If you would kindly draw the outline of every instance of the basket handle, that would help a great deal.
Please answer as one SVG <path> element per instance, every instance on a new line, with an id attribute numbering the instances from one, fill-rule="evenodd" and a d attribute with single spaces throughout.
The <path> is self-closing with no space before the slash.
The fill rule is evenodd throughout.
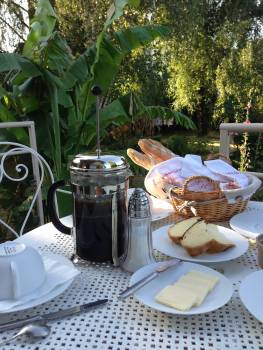
<path id="1" fill-rule="evenodd" d="M 189 191 L 188 187 L 191 182 L 197 180 L 205 180 L 205 181 L 210 183 L 213 187 L 213 191 L 218 192 L 219 196 L 219 198 L 222 194 L 221 190 L 217 181 L 215 181 L 208 177 L 204 176 L 193 176 L 186 179 L 183 185 L 182 192 L 183 196 L 187 191 Z"/>

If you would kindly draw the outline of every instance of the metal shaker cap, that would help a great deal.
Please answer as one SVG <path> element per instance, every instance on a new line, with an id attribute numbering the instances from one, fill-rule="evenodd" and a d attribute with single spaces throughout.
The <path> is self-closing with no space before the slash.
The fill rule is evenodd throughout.
<path id="1" fill-rule="evenodd" d="M 134 218 L 147 218 L 151 216 L 149 199 L 148 198 L 146 193 L 143 189 L 139 188 L 136 188 L 132 194 L 129 200 L 128 209 L 128 213 L 129 217 Z"/>

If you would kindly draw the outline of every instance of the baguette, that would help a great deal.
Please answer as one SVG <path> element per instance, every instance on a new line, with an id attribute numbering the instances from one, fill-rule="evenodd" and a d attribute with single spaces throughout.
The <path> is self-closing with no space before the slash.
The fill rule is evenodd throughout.
<path id="1" fill-rule="evenodd" d="M 133 162 L 147 170 L 150 170 L 153 166 L 157 164 L 157 162 L 152 158 L 148 155 L 143 154 L 133 149 L 129 148 L 128 150 L 127 148 L 127 154 L 129 157 Z"/>
<path id="2" fill-rule="evenodd" d="M 176 156 L 173 152 L 168 149 L 159 142 L 151 139 L 140 139 L 138 143 L 139 146 L 144 153 L 152 158 L 157 162 L 155 163 L 159 163 L 172 158 Z"/>

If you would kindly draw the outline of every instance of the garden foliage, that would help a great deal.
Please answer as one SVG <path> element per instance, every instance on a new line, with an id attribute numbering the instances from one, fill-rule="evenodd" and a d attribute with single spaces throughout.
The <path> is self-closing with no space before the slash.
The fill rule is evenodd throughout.
<path id="1" fill-rule="evenodd" d="M 52 162 L 56 176 L 60 178 L 67 167 L 68 157 L 88 147 L 92 147 L 95 136 L 95 98 L 91 92 L 91 87 L 98 84 L 102 89 L 104 98 L 113 83 L 125 56 L 135 49 L 148 44 L 158 37 L 166 37 L 170 34 L 167 26 L 157 25 L 136 26 L 115 31 L 111 29 L 113 23 L 121 17 L 126 6 L 135 7 L 139 5 L 139 0 L 115 0 L 109 9 L 102 30 L 97 37 L 96 42 L 79 55 L 74 55 L 66 41 L 56 29 L 57 16 L 48 0 L 39 0 L 35 15 L 32 20 L 29 34 L 24 44 L 22 54 L 10 53 L 0 53 L 0 73 L 5 73 L 4 81 L 0 88 L 0 121 L 25 120 L 34 120 L 36 124 L 38 147 Z M 144 105 L 141 99 L 133 94 L 128 94 L 102 105 L 101 117 L 103 137 L 107 132 L 107 127 L 113 124 L 119 125 L 131 122 L 131 117 L 135 118 L 144 115 L 151 117 L 161 115 L 175 118 L 177 123 L 189 128 L 195 127 L 192 121 L 182 114 L 167 108 L 149 107 Z M 16 134 L 17 140 L 21 142 L 25 141 L 25 133 Z"/>

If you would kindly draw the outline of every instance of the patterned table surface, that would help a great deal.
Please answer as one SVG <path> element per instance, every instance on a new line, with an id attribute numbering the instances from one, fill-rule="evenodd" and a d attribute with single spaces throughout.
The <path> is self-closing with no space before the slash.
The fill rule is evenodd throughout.
<path id="1" fill-rule="evenodd" d="M 210 313 L 192 316 L 180 316 L 163 313 L 152 309 L 141 304 L 132 297 L 124 301 L 117 301 L 117 294 L 128 286 L 130 275 L 119 268 L 115 268 L 107 264 L 86 263 L 77 267 L 82 272 L 66 291 L 51 301 L 34 308 L 10 314 L 0 315 L 0 323 L 37 314 L 42 314 L 99 299 L 107 298 L 111 300 L 108 304 L 90 312 L 52 323 L 52 332 L 48 338 L 35 342 L 24 338 L 10 343 L 1 348 L 6 350 L 17 349 L 39 350 L 102 349 L 126 350 L 137 349 L 174 349 L 185 350 L 234 349 L 263 350 L 263 325 L 248 312 L 241 302 L 238 293 L 240 282 L 249 274 L 258 269 L 255 244 L 251 243 L 248 252 L 234 261 L 212 265 L 232 281 L 235 290 L 232 299 L 223 307 Z M 45 224 L 18 239 L 42 250 L 70 257 L 73 249 L 71 238 L 58 232 L 51 224 Z M 15 332 L 9 331 L 0 335 L 0 340 L 4 340 Z M 166 257 L 156 252 L 156 256 L 158 260 Z"/>

